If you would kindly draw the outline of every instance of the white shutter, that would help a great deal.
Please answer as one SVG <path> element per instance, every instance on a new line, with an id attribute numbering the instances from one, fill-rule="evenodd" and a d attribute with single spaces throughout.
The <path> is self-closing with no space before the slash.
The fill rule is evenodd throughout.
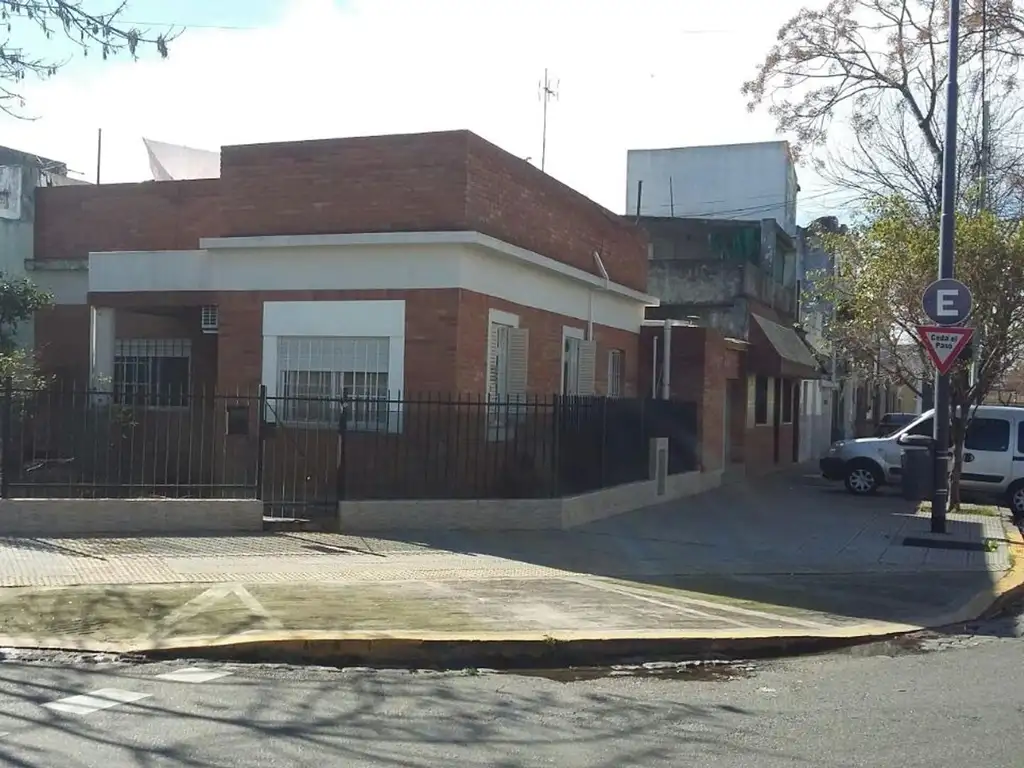
<path id="1" fill-rule="evenodd" d="M 597 346 L 595 340 L 580 341 L 579 348 L 578 375 L 578 394 L 584 396 L 592 396 L 595 392 L 595 374 L 597 354 Z"/>
<path id="2" fill-rule="evenodd" d="M 507 373 L 508 395 L 520 397 L 525 395 L 527 391 L 528 375 L 529 335 L 528 329 L 514 328 L 508 328 L 508 368 Z"/>

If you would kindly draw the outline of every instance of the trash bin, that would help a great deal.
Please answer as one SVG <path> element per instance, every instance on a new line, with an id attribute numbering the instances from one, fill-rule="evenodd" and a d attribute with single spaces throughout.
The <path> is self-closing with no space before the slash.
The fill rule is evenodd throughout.
<path id="1" fill-rule="evenodd" d="M 919 435 L 908 435 L 900 438 L 899 443 L 902 447 L 901 460 L 902 495 L 906 500 L 921 501 L 931 499 L 934 487 L 934 442 L 931 437 Z"/>

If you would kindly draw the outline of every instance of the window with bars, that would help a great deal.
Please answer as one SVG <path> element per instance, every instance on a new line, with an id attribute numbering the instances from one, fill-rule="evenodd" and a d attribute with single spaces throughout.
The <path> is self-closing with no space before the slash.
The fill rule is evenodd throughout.
<path id="1" fill-rule="evenodd" d="M 375 429 L 388 424 L 388 397 L 389 339 L 385 337 L 279 337 L 278 342 L 278 392 L 274 409 L 283 421 L 312 426 L 337 427 L 344 402 L 346 410 L 348 428 Z"/>
<path id="2" fill-rule="evenodd" d="M 190 391 L 191 357 L 191 343 L 189 339 L 118 339 L 115 343 L 113 398 L 117 404 L 147 407 L 187 407 Z"/>
<path id="3" fill-rule="evenodd" d="M 608 354 L 608 366 L 607 395 L 610 397 L 623 397 L 624 368 L 624 351 L 620 349 L 611 349 Z"/>

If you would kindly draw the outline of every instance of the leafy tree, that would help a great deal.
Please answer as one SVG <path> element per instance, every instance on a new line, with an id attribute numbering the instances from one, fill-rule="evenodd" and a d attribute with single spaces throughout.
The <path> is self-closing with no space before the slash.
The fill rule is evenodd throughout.
<path id="1" fill-rule="evenodd" d="M 64 37 L 85 56 L 97 49 L 104 60 L 113 55 L 124 54 L 136 58 L 141 48 L 148 46 L 154 48 L 163 57 L 168 56 L 168 43 L 177 35 L 172 31 L 153 34 L 121 21 L 128 0 L 122 1 L 110 10 L 98 10 L 93 0 L 0 0 L 0 29 L 6 27 L 7 38 L 0 43 L 0 110 L 15 115 L 15 108 L 24 108 L 25 103 L 19 91 L 24 80 L 30 75 L 42 78 L 53 76 L 68 61 L 39 56 L 24 48 L 25 40 L 33 31 L 48 40 Z"/>
<path id="2" fill-rule="evenodd" d="M 943 150 L 948 33 L 948 0 L 831 0 L 821 9 L 805 8 L 779 28 L 777 39 L 752 79 L 742 86 L 751 110 L 765 106 L 775 118 L 780 132 L 793 136 L 795 151 L 808 155 L 826 179 L 860 194 L 863 199 L 895 195 L 930 213 L 937 213 L 941 204 L 937 186 Z M 1017 140 L 1022 119 L 1016 94 L 1018 65 L 1024 52 L 1024 4 L 1019 0 L 963 0 L 960 46 L 961 86 L 958 156 L 960 203 L 977 203 L 975 192 L 987 148 L 989 182 L 986 197 L 991 208 L 1017 214 L 1024 210 L 1024 154 Z M 852 146 L 843 146 L 841 152 L 821 154 L 837 120 L 852 132 Z M 984 102 L 990 103 L 989 135 L 982 142 L 981 118 Z"/>
<path id="3" fill-rule="evenodd" d="M 815 279 L 817 301 L 831 302 L 838 310 L 826 328 L 827 337 L 862 376 L 879 378 L 906 386 L 921 395 L 923 382 L 932 378 L 934 369 L 920 342 L 916 326 L 929 324 L 920 301 L 925 288 L 935 277 L 939 234 L 933 220 L 905 200 L 891 199 L 874 204 L 865 222 L 843 233 L 826 236 L 836 256 L 836 274 Z M 969 322 L 974 328 L 974 359 L 962 355 L 951 373 L 952 435 L 955 452 L 951 505 L 959 505 L 959 484 L 964 436 L 973 411 L 1015 367 L 1024 353 L 1024 223 L 985 213 L 959 215 L 956 228 L 957 277 L 971 288 L 975 305 Z"/>
<path id="4" fill-rule="evenodd" d="M 0 380 L 10 377 L 13 381 L 16 388 L 32 388 L 40 383 L 40 378 L 37 372 L 34 358 L 27 352 L 18 348 L 16 338 L 19 327 L 41 309 L 49 307 L 53 300 L 52 296 L 39 288 L 26 278 L 11 278 L 0 273 Z"/>

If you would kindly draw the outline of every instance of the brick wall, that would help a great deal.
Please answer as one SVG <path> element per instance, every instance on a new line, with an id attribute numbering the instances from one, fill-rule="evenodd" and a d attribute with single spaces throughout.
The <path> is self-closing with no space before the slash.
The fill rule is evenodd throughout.
<path id="1" fill-rule="evenodd" d="M 479 231 L 597 275 L 593 252 L 599 252 L 612 279 L 639 290 L 647 290 L 647 240 L 644 232 L 521 159 L 466 131 L 223 147 L 220 179 L 46 188 L 37 191 L 35 259 L 81 258 L 91 251 L 194 249 L 200 237 L 411 231 Z"/>
<path id="2" fill-rule="evenodd" d="M 40 260 L 59 260 L 85 258 L 92 251 L 169 250 L 198 248 L 198 238 L 217 234 L 221 229 L 220 180 L 190 180 L 166 182 L 147 182 L 135 184 L 85 185 L 37 188 L 36 195 L 34 258 Z"/>
<path id="3" fill-rule="evenodd" d="M 714 470 L 723 468 L 723 456 L 725 448 L 725 412 L 729 378 L 736 378 L 741 367 L 740 355 L 716 330 L 697 327 L 673 327 L 670 370 L 670 394 L 672 398 L 697 403 L 697 423 L 700 440 L 699 458 L 703 469 Z M 645 397 L 651 393 L 651 372 L 650 361 L 654 351 L 654 338 L 658 339 L 659 349 L 663 343 L 663 332 L 661 328 L 644 328 L 639 345 L 641 360 L 639 371 L 639 386 Z M 734 396 L 731 421 L 735 425 L 738 418 L 745 419 L 745 412 Z M 732 430 L 732 443 L 737 446 L 737 432 Z M 738 444 L 742 450 L 742 439 Z"/>
<path id="4" fill-rule="evenodd" d="M 563 325 L 586 330 L 586 321 L 516 304 L 463 289 L 460 293 L 458 333 L 458 367 L 456 375 L 456 390 L 463 392 L 483 394 L 486 390 L 486 366 L 480 361 L 486 361 L 488 338 L 487 322 L 490 308 L 519 316 L 519 327 L 529 330 L 528 386 L 531 394 L 549 394 L 561 392 Z M 595 324 L 594 333 L 597 344 L 596 380 L 595 385 L 597 394 L 608 394 L 608 354 L 611 349 L 621 349 L 624 353 L 624 395 L 633 396 L 637 394 L 638 335 L 630 332 Z"/>
<path id="5" fill-rule="evenodd" d="M 222 236 L 399 231 L 445 231 L 470 229 L 466 215 L 466 183 L 467 131 L 424 134 L 367 137 L 223 147 L 220 160 L 224 192 Z"/>
<path id="6" fill-rule="evenodd" d="M 468 171 L 467 192 L 468 218 L 474 229 L 572 265 L 589 273 L 598 274 L 593 254 L 598 251 L 612 280 L 641 291 L 647 291 L 647 236 L 643 230 L 624 220 L 537 168 L 473 134 L 468 134 Z"/>

